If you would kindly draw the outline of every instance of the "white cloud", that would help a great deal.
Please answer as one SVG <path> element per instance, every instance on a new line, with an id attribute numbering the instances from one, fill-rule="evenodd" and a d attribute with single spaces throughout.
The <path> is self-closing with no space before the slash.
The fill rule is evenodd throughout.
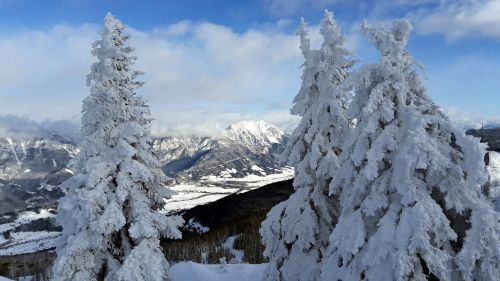
<path id="1" fill-rule="evenodd" d="M 0 115 L 0 136 L 5 137 L 15 137 L 20 138 L 38 136 L 40 137 L 47 136 L 48 132 L 55 132 L 66 137 L 75 138 L 79 133 L 79 125 L 75 122 L 67 120 L 60 120 L 54 121 L 50 120 L 38 121 L 33 120 L 26 116 Z"/>
<path id="2" fill-rule="evenodd" d="M 130 45 L 136 49 L 135 54 L 139 57 L 135 68 L 147 72 L 141 79 L 147 83 L 140 91 L 151 106 L 157 132 L 194 133 L 204 133 L 218 127 L 224 127 L 233 122 L 245 119 L 266 119 L 277 125 L 286 126 L 293 118 L 287 113 L 292 100 L 299 88 L 302 60 L 295 35 L 282 32 L 279 28 L 251 29 L 239 34 L 227 27 L 206 22 L 197 23 L 183 21 L 169 26 L 156 28 L 148 32 L 130 29 L 131 38 Z M 24 115 L 36 120 L 79 119 L 81 100 L 89 94 L 84 81 L 94 59 L 90 54 L 91 43 L 97 38 L 100 27 L 96 25 L 84 24 L 79 26 L 60 25 L 44 30 L 16 30 L 0 35 L 0 52 L 3 58 L 0 70 L 0 114 Z M 170 126 L 165 128 L 161 124 Z"/>
<path id="3" fill-rule="evenodd" d="M 323 9 L 327 6 L 339 1 L 340 0 L 265 0 L 265 3 L 270 13 L 278 17 L 289 16 L 295 15 L 296 13 L 301 11 L 304 9 L 310 10 L 311 8 L 316 9 Z"/>
<path id="4" fill-rule="evenodd" d="M 436 33 L 444 35 L 449 40 L 454 40 L 462 38 L 484 37 L 500 39 L 500 0 L 461 0 L 457 1 L 447 0 L 448 1 L 441 0 L 439 5 L 433 8 L 426 8 L 410 14 L 410 18 L 415 22 L 417 31 L 424 34 Z"/>
<path id="5" fill-rule="evenodd" d="M 465 129 L 477 129 L 483 126 L 500 127 L 500 116 L 495 117 L 493 116 L 487 116 L 479 112 L 475 112 L 465 111 L 459 108 L 455 107 L 444 108 L 444 111 L 453 122 L 459 126 Z"/>

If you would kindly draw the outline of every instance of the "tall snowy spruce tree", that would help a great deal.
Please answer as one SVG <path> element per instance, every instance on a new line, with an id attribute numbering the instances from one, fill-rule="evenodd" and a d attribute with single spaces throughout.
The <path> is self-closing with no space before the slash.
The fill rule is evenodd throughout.
<path id="1" fill-rule="evenodd" d="M 481 191 L 487 180 L 483 159 L 484 149 L 478 140 L 453 127 L 448 119 L 426 94 L 419 77 L 419 68 L 406 49 L 412 25 L 405 21 L 397 21 L 375 29 L 364 23 L 364 32 L 383 55 L 378 63 L 366 66 L 350 76 L 356 81 L 356 95 L 347 115 L 358 119 L 357 125 L 344 147 L 341 157 L 341 168 L 330 185 L 332 194 L 340 197 L 341 213 L 337 224 L 331 235 L 330 242 L 322 267 L 322 280 L 368 280 L 372 281 L 433 280 L 451 281 L 464 280 L 498 280 L 500 273 L 500 228 L 499 217 Z"/>
<path id="2" fill-rule="evenodd" d="M 158 281 L 169 280 L 169 266 L 161 250 L 159 237 L 180 238 L 179 228 L 183 220 L 178 217 L 167 217 L 156 211 L 163 203 L 163 198 L 169 198 L 172 192 L 164 186 L 165 179 L 159 168 L 160 163 L 152 152 L 150 130 L 150 110 L 141 97 L 136 94 L 136 90 L 143 84 L 135 79 L 142 73 L 129 69 L 136 59 L 131 55 L 132 49 L 125 44 L 129 36 L 123 35 L 124 25 L 108 12 L 100 39 L 93 44 L 92 54 L 99 60 L 92 65 L 91 72 L 86 79 L 92 93 L 83 101 L 80 152 L 75 164 L 76 172 L 74 176 L 63 184 L 68 193 L 59 203 L 57 220 L 63 227 L 63 234 L 57 246 L 57 258 L 53 267 L 53 280 L 69 281 L 116 280 L 145 281 Z"/>
<path id="3" fill-rule="evenodd" d="M 264 255 L 269 258 L 269 265 L 265 272 L 264 280 L 275 281 L 309 281 L 318 280 L 320 272 L 320 261 L 327 244 L 329 235 L 336 220 L 338 206 L 334 198 L 328 197 L 328 187 L 333 174 L 338 168 L 338 160 L 342 141 L 350 132 L 349 122 L 344 115 L 348 93 L 339 85 L 346 77 L 353 62 L 351 54 L 344 46 L 344 39 L 330 12 L 326 11 L 320 27 L 320 32 L 324 40 L 320 50 L 311 50 L 305 23 L 302 19 L 298 33 L 301 42 L 300 47 L 305 58 L 301 89 L 295 99 L 291 112 L 303 118 L 291 137 L 283 156 L 288 164 L 296 167 L 296 176 L 293 184 L 295 191 L 288 200 L 279 204 L 272 209 L 263 223 L 260 231 L 265 248 Z"/>

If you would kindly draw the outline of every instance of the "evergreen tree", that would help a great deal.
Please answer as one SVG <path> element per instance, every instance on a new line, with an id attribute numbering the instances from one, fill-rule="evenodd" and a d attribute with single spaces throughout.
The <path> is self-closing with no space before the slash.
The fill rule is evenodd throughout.
<path id="1" fill-rule="evenodd" d="M 164 186 L 165 180 L 160 169 L 160 163 L 152 152 L 150 129 L 150 110 L 141 97 L 136 94 L 136 90 L 143 84 L 135 79 L 142 73 L 129 69 L 137 58 L 131 55 L 132 49 L 125 44 L 129 36 L 123 35 L 124 25 L 108 12 L 100 39 L 93 44 L 92 54 L 99 60 L 92 65 L 91 72 L 86 79 L 92 93 L 83 101 L 80 152 L 75 163 L 76 174 L 62 185 L 67 189 L 67 195 L 59 202 L 57 219 L 64 229 L 57 247 L 57 258 L 53 267 L 54 280 L 66 281 L 71 280 L 79 281 L 104 280 L 157 281 L 169 279 L 169 266 L 161 250 L 158 237 L 181 238 L 178 228 L 182 222 L 181 217 L 167 217 L 156 211 L 163 205 L 163 198 L 169 198 L 172 192 Z"/>
<path id="2" fill-rule="evenodd" d="M 500 228 L 499 217 L 481 191 L 487 180 L 483 159 L 484 149 L 477 139 L 465 135 L 463 131 L 452 126 L 448 119 L 427 95 L 419 77 L 419 68 L 406 49 L 412 25 L 405 21 L 397 21 L 377 29 L 364 24 L 362 29 L 383 55 L 378 63 L 366 66 L 350 76 L 355 82 L 356 95 L 347 115 L 357 119 L 357 126 L 345 144 L 341 156 L 341 166 L 330 186 L 331 193 L 340 197 L 340 218 L 331 235 L 330 242 L 322 267 L 322 280 L 450 280 L 497 280 L 500 275 Z"/>
<path id="3" fill-rule="evenodd" d="M 328 197 L 328 187 L 333 174 L 338 168 L 338 161 L 342 140 L 350 132 L 349 121 L 343 116 L 346 109 L 347 93 L 340 84 L 348 75 L 348 70 L 352 65 L 351 54 L 344 46 L 344 39 L 330 12 L 326 11 L 320 27 L 320 32 L 324 39 L 320 50 L 311 50 L 305 23 L 302 19 L 298 33 L 301 42 L 300 46 L 305 59 L 301 89 L 294 101 L 292 113 L 301 116 L 302 120 L 290 139 L 284 154 L 285 160 L 296 168 L 296 176 L 293 184 L 295 191 L 288 200 L 277 205 L 269 213 L 260 231 L 265 247 L 264 255 L 269 258 L 269 265 L 265 273 L 265 280 L 284 280 L 288 281 L 301 280 L 318 280 L 320 271 L 319 264 L 337 215 L 336 199 Z"/>

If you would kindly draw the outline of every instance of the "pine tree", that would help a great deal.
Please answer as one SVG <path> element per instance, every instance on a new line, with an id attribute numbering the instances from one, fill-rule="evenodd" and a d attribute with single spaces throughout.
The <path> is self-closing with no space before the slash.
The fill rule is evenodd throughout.
<path id="1" fill-rule="evenodd" d="M 344 39 L 330 12 L 326 11 L 321 24 L 320 32 L 324 39 L 321 50 L 311 50 L 305 23 L 301 21 L 299 32 L 302 52 L 305 58 L 304 70 L 301 89 L 294 101 L 292 113 L 303 117 L 289 141 L 283 157 L 288 163 L 296 167 L 296 176 L 293 184 L 295 191 L 288 200 L 279 204 L 272 209 L 263 223 L 260 232 L 266 248 L 264 254 L 270 261 L 265 273 L 265 280 L 315 280 L 319 278 L 320 260 L 336 219 L 337 212 L 335 198 L 328 197 L 328 187 L 333 174 L 338 168 L 338 161 L 342 140 L 350 131 L 349 122 L 343 114 L 346 109 L 347 93 L 340 84 L 348 75 L 348 70 L 352 65 L 351 54 L 344 46 Z"/>
<path id="2" fill-rule="evenodd" d="M 376 29 L 365 23 L 363 27 L 366 34 L 383 55 L 378 63 L 366 66 L 350 76 L 356 82 L 356 95 L 348 112 L 348 117 L 357 118 L 357 126 L 345 144 L 341 156 L 341 167 L 330 185 L 331 194 L 340 196 L 340 218 L 331 235 L 330 242 L 322 267 L 322 280 L 496 280 L 500 274 L 500 230 L 499 217 L 483 194 L 482 189 L 487 180 L 483 159 L 484 149 L 478 140 L 453 127 L 448 119 L 426 94 L 419 75 L 419 67 L 406 50 L 412 25 L 405 21 L 397 21 Z"/>
<path id="3" fill-rule="evenodd" d="M 80 152 L 75 163 L 76 172 L 74 176 L 64 183 L 63 187 L 67 189 L 67 194 L 59 203 L 57 220 L 63 227 L 63 234 L 57 246 L 57 258 L 53 267 L 54 280 L 73 280 L 77 281 L 106 280 L 157 281 L 169 279 L 169 266 L 161 250 L 158 237 L 181 238 L 178 228 L 182 222 L 181 217 L 167 217 L 157 212 L 163 203 L 163 198 L 171 197 L 171 191 L 164 186 L 165 179 L 160 170 L 160 163 L 152 152 L 150 129 L 150 110 L 141 97 L 136 94 L 136 90 L 143 85 L 135 79 L 142 73 L 129 69 L 137 58 L 131 55 L 132 49 L 125 44 L 129 37 L 123 34 L 124 25 L 108 12 L 100 39 L 93 44 L 92 54 L 99 60 L 93 64 L 86 81 L 92 93 L 83 101 Z"/>

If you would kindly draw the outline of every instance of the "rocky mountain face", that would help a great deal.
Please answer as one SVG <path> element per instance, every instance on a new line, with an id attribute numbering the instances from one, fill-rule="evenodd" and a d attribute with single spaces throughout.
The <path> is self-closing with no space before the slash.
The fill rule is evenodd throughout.
<path id="1" fill-rule="evenodd" d="M 72 175 L 72 171 L 67 168 L 69 161 L 73 158 L 77 151 L 76 147 L 72 141 L 56 134 L 47 133 L 45 136 L 28 137 L 24 136 L 15 138 L 7 137 L 0 137 L 0 214 L 23 209 L 53 204 L 63 194 L 59 188 L 60 183 L 67 179 Z"/>
<path id="2" fill-rule="evenodd" d="M 209 181 L 217 178 L 221 179 L 242 178 L 251 175 L 263 176 L 280 172 L 283 167 L 279 161 L 279 156 L 285 147 L 288 137 L 281 130 L 262 121 L 246 121 L 229 126 L 220 137 L 168 137 L 155 140 L 154 147 L 164 165 L 163 169 L 166 175 L 182 181 Z"/>
<path id="3" fill-rule="evenodd" d="M 278 173 L 283 168 L 278 159 L 288 139 L 282 131 L 275 127 L 260 121 L 249 121 L 235 124 L 228 127 L 219 137 L 167 137 L 155 139 L 153 146 L 157 154 L 164 165 L 163 170 L 167 176 L 174 178 L 178 183 L 191 182 L 205 182 L 235 179 L 240 179 L 251 175 L 262 176 Z M 53 205 L 63 193 L 58 186 L 73 174 L 68 167 L 69 162 L 77 154 L 77 147 L 73 140 L 49 131 L 45 131 L 34 136 L 16 134 L 12 136 L 0 136 L 0 214 L 26 209 Z"/>

